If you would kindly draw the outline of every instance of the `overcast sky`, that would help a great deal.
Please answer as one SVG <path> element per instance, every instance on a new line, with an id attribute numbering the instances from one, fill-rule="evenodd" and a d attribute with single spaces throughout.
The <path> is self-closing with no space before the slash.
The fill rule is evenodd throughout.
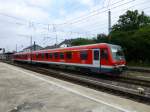
<path id="1" fill-rule="evenodd" d="M 56 35 L 58 38 L 58 43 L 66 39 L 81 37 L 91 38 L 99 33 L 103 33 L 108 34 L 108 9 L 111 9 L 112 17 L 112 25 L 115 24 L 118 19 L 119 15 L 123 14 L 127 9 L 133 10 L 138 9 L 139 11 L 143 11 L 148 15 L 150 15 L 150 0 L 0 0 L 0 47 L 4 48 L 8 51 L 15 50 L 17 43 L 18 51 L 30 45 L 30 38 L 32 35 L 34 41 L 38 44 L 44 47 L 44 46 L 51 45 L 56 43 Z"/>

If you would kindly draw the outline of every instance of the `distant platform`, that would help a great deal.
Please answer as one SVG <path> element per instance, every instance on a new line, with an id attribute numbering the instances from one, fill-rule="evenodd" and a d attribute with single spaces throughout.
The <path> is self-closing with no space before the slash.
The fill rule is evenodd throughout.
<path id="1" fill-rule="evenodd" d="M 27 70 L 0 62 L 0 112 L 149 112 L 150 108 L 150 106 L 115 96 L 102 92 L 101 92 L 87 88 L 64 81 L 47 76 Z"/>

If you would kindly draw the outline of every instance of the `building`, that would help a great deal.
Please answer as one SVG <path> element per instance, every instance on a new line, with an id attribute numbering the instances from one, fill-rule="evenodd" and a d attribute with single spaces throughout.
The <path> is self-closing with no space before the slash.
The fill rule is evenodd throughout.
<path id="1" fill-rule="evenodd" d="M 71 47 L 71 41 L 72 43 L 73 39 L 68 39 L 67 41 L 67 39 L 61 42 L 61 43 L 57 45 L 55 44 L 56 45 L 47 46 L 44 48 L 42 49 L 51 49 L 58 48 Z"/>
<path id="2" fill-rule="evenodd" d="M 34 51 L 44 49 L 40 46 L 35 44 L 35 45 L 30 46 L 26 48 L 24 48 L 22 52 L 31 52 L 31 50 Z"/>

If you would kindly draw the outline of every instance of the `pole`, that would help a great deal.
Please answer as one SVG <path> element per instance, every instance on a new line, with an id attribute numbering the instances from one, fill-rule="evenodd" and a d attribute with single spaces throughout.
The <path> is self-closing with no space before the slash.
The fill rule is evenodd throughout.
<path id="1" fill-rule="evenodd" d="M 32 47 L 33 47 L 32 44 L 32 35 L 30 38 L 30 43 L 31 41 L 30 45 L 31 43 L 30 48 L 30 58 L 31 60 L 30 60 L 32 64 Z"/>
<path id="2" fill-rule="evenodd" d="M 30 50 L 31 52 L 32 50 L 32 35 L 30 38 L 30 47 L 31 45 Z"/>
<path id="3" fill-rule="evenodd" d="M 17 43 L 16 45 L 16 53 L 17 51 Z"/>
<path id="4" fill-rule="evenodd" d="M 53 32 L 55 32 L 56 36 L 56 48 L 57 46 L 57 40 L 58 42 L 57 38 L 57 34 L 56 29 L 54 23 L 53 25 Z"/>
<path id="5" fill-rule="evenodd" d="M 34 42 L 34 52 L 36 50 L 35 41 Z"/>
<path id="6" fill-rule="evenodd" d="M 111 34 L 110 36 L 111 30 L 111 11 L 109 9 L 108 14 L 108 40 L 109 44 L 111 40 Z"/>
<path id="7" fill-rule="evenodd" d="M 108 34 L 110 34 L 111 30 L 111 11 L 109 9 L 108 14 Z"/>

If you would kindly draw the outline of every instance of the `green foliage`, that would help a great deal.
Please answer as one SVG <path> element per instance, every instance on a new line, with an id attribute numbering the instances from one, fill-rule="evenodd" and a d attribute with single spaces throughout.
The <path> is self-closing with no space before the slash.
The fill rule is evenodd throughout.
<path id="1" fill-rule="evenodd" d="M 98 33 L 97 38 L 92 39 L 97 43 L 108 43 L 109 41 L 108 40 L 108 36 L 104 34 L 99 34 Z"/>
<path id="2" fill-rule="evenodd" d="M 135 42 L 135 46 L 134 51 L 136 54 L 136 59 L 134 59 L 138 61 L 140 59 L 142 61 L 149 61 L 150 63 L 150 25 L 149 25 L 147 26 L 146 26 L 142 28 L 141 28 L 137 31 L 135 33 L 132 37 L 132 40 L 136 41 Z"/>
<path id="3" fill-rule="evenodd" d="M 120 16 L 117 24 L 112 27 L 112 31 L 123 31 L 136 30 L 140 28 L 141 27 L 148 25 L 149 22 L 150 24 L 150 17 L 146 16 L 143 11 L 140 15 L 137 10 L 134 11 L 127 11 L 126 14 L 124 14 Z"/>
<path id="4" fill-rule="evenodd" d="M 134 61 L 140 63 L 145 63 L 150 62 L 150 25 L 148 25 L 146 26 L 141 28 L 135 31 L 115 31 L 111 33 L 112 39 L 111 38 L 111 43 L 121 45 L 123 48 L 125 52 L 126 58 L 129 61 Z"/>
<path id="5" fill-rule="evenodd" d="M 127 61 L 130 61 L 138 63 L 146 63 L 150 62 L 150 50 L 149 52 L 150 46 L 150 17 L 145 15 L 143 11 L 140 15 L 137 10 L 134 11 L 127 11 L 126 14 L 124 14 L 119 17 L 118 24 L 114 25 L 112 30 L 111 34 L 110 34 L 112 38 L 111 39 L 111 43 L 121 45 L 123 48 L 124 49 Z"/>
<path id="6" fill-rule="evenodd" d="M 90 44 L 94 44 L 96 42 L 94 40 L 90 39 L 80 38 L 76 38 L 78 39 L 74 39 L 71 43 L 72 46 L 85 45 Z"/>

